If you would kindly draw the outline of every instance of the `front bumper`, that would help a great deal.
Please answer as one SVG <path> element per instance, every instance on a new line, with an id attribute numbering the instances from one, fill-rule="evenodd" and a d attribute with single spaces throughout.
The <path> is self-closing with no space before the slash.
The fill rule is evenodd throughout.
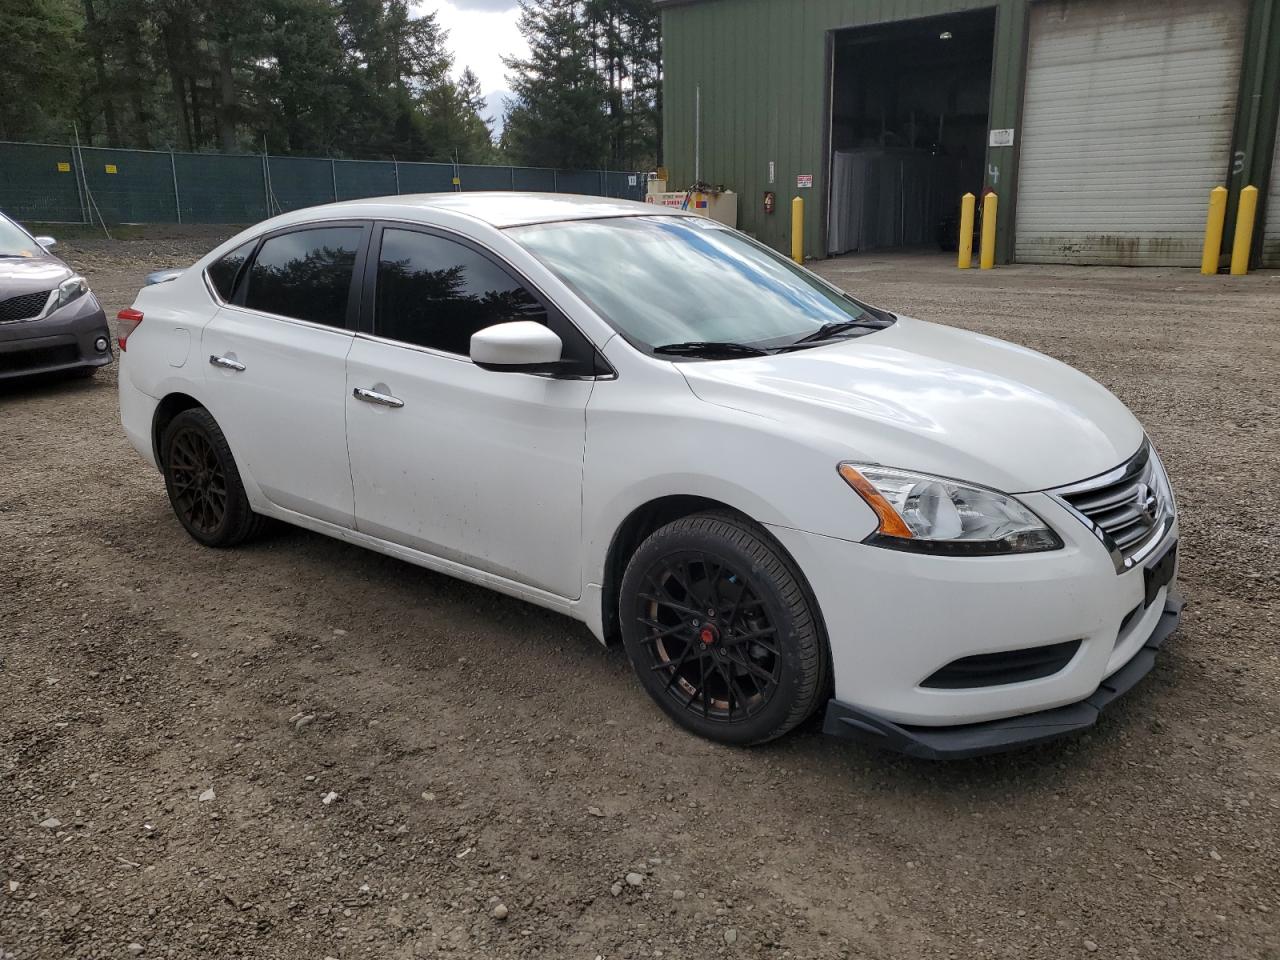
<path id="1" fill-rule="evenodd" d="M 913 757 L 928 759 L 959 759 L 1010 750 L 1050 740 L 1088 728 L 1096 722 L 1102 710 L 1138 683 L 1154 666 L 1157 650 L 1177 627 L 1183 603 L 1177 595 L 1168 595 L 1154 630 L 1142 646 L 1123 667 L 1105 679 L 1090 696 L 1078 702 L 1052 709 L 987 722 L 944 727 L 929 727 L 898 724 L 833 699 L 828 705 L 824 726 L 825 733 L 894 750 Z"/>
<path id="2" fill-rule="evenodd" d="M 107 365 L 112 362 L 111 336 L 105 312 L 91 292 L 44 319 L 0 324 L 0 380 Z M 105 341 L 105 349 L 98 349 L 99 341 Z"/>

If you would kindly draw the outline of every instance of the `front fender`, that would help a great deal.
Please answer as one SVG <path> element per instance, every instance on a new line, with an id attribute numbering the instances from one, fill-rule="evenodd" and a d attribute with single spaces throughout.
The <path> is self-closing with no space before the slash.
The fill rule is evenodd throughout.
<path id="1" fill-rule="evenodd" d="M 637 508 L 666 497 L 693 496 L 721 503 L 764 525 L 860 541 L 876 528 L 874 512 L 850 489 L 837 472 L 842 450 L 830 439 L 754 413 L 707 403 L 697 398 L 671 364 L 657 363 L 639 368 L 633 363 L 623 378 L 598 384 L 588 405 L 583 504 L 583 619 L 603 637 L 600 595 L 606 579 L 609 550 L 620 527 Z"/>

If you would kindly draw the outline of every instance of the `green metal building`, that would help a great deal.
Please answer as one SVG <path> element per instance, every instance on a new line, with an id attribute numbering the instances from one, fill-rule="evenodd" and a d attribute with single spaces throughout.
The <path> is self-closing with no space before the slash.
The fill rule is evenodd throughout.
<path id="1" fill-rule="evenodd" d="M 1253 265 L 1280 266 L 1280 172 L 1276 133 L 1280 102 L 1280 0 L 657 0 L 662 10 L 665 66 L 664 129 L 669 189 L 684 189 L 698 180 L 738 192 L 740 227 L 780 250 L 790 249 L 790 199 L 806 198 L 805 251 L 811 257 L 893 247 L 954 244 L 960 195 L 993 191 L 998 195 L 997 261 L 1198 266 L 1210 189 L 1220 184 L 1229 188 L 1228 248 L 1240 190 L 1252 183 L 1261 191 L 1253 250 Z"/>

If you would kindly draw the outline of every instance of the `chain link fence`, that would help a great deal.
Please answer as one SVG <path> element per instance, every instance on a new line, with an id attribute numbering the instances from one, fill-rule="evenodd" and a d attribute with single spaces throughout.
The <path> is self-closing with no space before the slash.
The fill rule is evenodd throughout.
<path id="1" fill-rule="evenodd" d="M 279 213 L 330 202 L 367 197 L 430 192 L 512 190 L 583 194 L 643 201 L 647 178 L 638 172 L 560 170 L 509 166 L 348 160 L 260 155 L 201 154 L 0 141 L 0 211 L 19 221 L 58 222 L 237 224 L 255 222 Z"/>

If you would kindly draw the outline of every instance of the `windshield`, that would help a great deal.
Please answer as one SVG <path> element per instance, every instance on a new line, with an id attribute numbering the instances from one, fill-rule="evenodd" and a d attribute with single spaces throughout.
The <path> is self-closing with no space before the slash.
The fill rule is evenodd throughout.
<path id="1" fill-rule="evenodd" d="M 4 216 L 0 216 L 0 257 L 33 257 L 42 255 L 43 251 L 26 232 Z"/>
<path id="2" fill-rule="evenodd" d="M 742 234 L 700 217 L 645 216 L 559 222 L 511 228 L 508 232 L 633 342 L 659 351 L 668 346 L 727 342 L 766 350 L 788 346 L 826 332 L 852 335 L 887 325 L 890 318 L 859 303 Z"/>

